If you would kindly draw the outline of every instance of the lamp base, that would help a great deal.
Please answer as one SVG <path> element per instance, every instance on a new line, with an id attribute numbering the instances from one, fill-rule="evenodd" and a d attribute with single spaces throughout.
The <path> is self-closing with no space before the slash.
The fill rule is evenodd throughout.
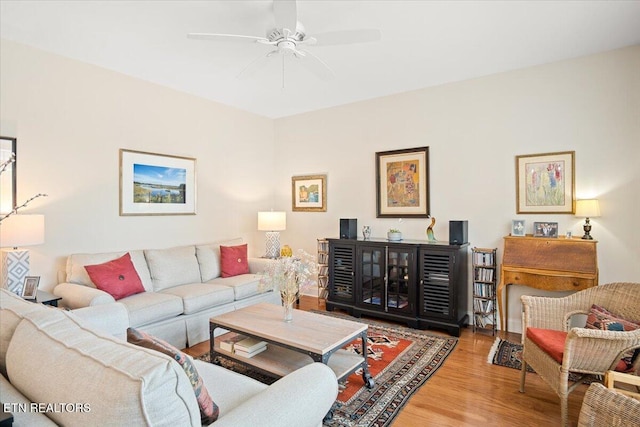
<path id="1" fill-rule="evenodd" d="M 589 218 L 586 218 L 585 224 L 583 226 L 584 234 L 582 237 L 582 239 L 587 240 L 593 240 L 593 238 L 590 234 L 591 229 L 592 227 L 590 223 Z"/>
<path id="2" fill-rule="evenodd" d="M 29 272 L 29 250 L 2 250 L 2 255 L 1 259 L 2 263 L 2 286 L 12 292 L 20 296 L 21 297 L 25 278 Z"/>
<path id="3" fill-rule="evenodd" d="M 280 247 L 279 232 L 272 231 L 270 232 L 266 232 L 266 252 L 265 256 L 268 258 L 278 258 L 280 255 Z"/>

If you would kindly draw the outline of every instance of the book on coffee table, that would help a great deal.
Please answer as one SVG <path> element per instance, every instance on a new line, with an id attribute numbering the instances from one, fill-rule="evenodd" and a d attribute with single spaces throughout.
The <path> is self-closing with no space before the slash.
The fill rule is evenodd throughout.
<path id="1" fill-rule="evenodd" d="M 247 338 L 245 335 L 229 333 L 230 334 L 225 334 L 225 336 L 220 342 L 220 348 L 225 351 L 232 352 L 234 351 L 235 344 Z M 232 335 L 229 337 L 225 337 L 227 335 Z"/>
<path id="2" fill-rule="evenodd" d="M 241 350 L 236 349 L 234 353 L 239 356 L 250 358 L 266 350 L 267 349 L 266 342 L 265 345 L 254 350 L 250 352 L 248 352 Z"/>
<path id="3" fill-rule="evenodd" d="M 259 340 L 255 338 L 249 337 L 243 340 L 239 341 L 234 344 L 234 351 L 241 351 L 247 353 L 253 353 L 256 349 L 266 348 L 267 342 Z"/>

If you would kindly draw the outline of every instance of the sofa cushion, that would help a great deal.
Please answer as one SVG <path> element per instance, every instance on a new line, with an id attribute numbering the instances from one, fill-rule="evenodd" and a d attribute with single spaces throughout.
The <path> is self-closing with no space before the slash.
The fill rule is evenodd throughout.
<path id="1" fill-rule="evenodd" d="M 129 314 L 129 318 L 130 326 L 139 326 L 178 316 L 183 313 L 183 306 L 182 299 L 173 295 L 156 292 L 147 292 L 134 295 L 119 300 L 119 302 L 125 305 Z"/>
<path id="2" fill-rule="evenodd" d="M 196 254 L 195 246 L 185 246 L 166 249 L 156 250 L 144 250 L 145 255 L 151 275 L 154 290 L 157 291 L 179 285 L 191 283 L 201 282 L 200 270 Z"/>
<path id="3" fill-rule="evenodd" d="M 0 319 L 1 323 L 0 332 L 0 374 L 6 375 L 6 353 L 14 332 L 19 323 L 25 316 L 32 312 L 52 309 L 43 305 L 23 300 L 15 294 L 5 289 L 0 289 Z"/>
<path id="4" fill-rule="evenodd" d="M 46 404 L 75 403 L 89 410 L 47 412 L 48 416 L 59 425 L 95 425 L 97 419 L 109 425 L 201 425 L 199 409 L 189 380 L 180 366 L 169 357 L 96 332 L 84 326 L 69 313 L 62 310 L 53 309 L 31 314 L 20 322 L 14 333 L 7 355 L 7 366 L 8 376 L 13 386 L 31 401 Z"/>
<path id="5" fill-rule="evenodd" d="M 169 288 L 160 292 L 164 294 L 174 295 L 181 298 L 183 303 L 183 310 L 184 314 L 193 314 L 208 308 L 228 303 L 234 301 L 234 290 L 232 287 L 208 283 L 204 284 L 200 283 L 195 283 Z"/>
<path id="6" fill-rule="evenodd" d="M 232 288 L 234 292 L 234 297 L 236 301 L 261 293 L 260 286 L 260 280 L 261 276 L 256 274 L 242 274 L 236 276 L 224 278 L 220 277 L 209 281 L 209 284 L 223 285 Z"/>
<path id="7" fill-rule="evenodd" d="M 157 351 L 173 358 L 184 370 L 189 379 L 199 406 L 202 424 L 207 425 L 217 420 L 219 413 L 219 408 L 212 399 L 203 381 L 191 360 L 187 355 L 178 349 L 166 342 L 141 331 L 131 328 L 127 328 L 127 341 L 135 345 Z"/>
<path id="8" fill-rule="evenodd" d="M 196 254 L 200 268 L 202 282 L 206 282 L 214 278 L 219 277 L 221 273 L 220 268 L 220 245 L 229 246 L 234 246 L 242 244 L 243 242 L 242 238 L 236 238 L 207 244 L 197 245 L 196 248 Z"/>
<path id="9" fill-rule="evenodd" d="M 226 278 L 249 273 L 249 269 L 247 253 L 247 244 L 234 246 L 220 246 L 221 258 L 221 277 Z"/>
<path id="10" fill-rule="evenodd" d="M 86 265 L 85 268 L 91 280 L 97 288 L 106 292 L 113 296 L 116 300 L 145 291 L 140 279 L 131 260 L 130 254 L 128 253 L 121 257 L 101 264 L 91 265 Z"/>
<path id="11" fill-rule="evenodd" d="M 66 269 L 66 282 L 78 284 L 92 287 L 96 287 L 89 276 L 85 268 L 86 265 L 92 265 L 101 264 L 121 257 L 127 253 L 125 250 L 121 252 L 117 252 L 90 254 L 72 254 L 67 258 Z M 152 291 L 153 289 L 151 277 L 143 251 L 139 250 L 128 251 L 130 255 L 131 260 L 135 268 L 146 291 Z"/>

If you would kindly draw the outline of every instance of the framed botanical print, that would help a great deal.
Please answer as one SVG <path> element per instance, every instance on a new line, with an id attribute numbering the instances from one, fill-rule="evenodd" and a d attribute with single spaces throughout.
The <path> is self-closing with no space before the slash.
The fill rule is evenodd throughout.
<path id="1" fill-rule="evenodd" d="M 429 147 L 414 148 L 382 152 L 376 152 L 376 179 L 377 201 L 377 217 L 401 218 L 406 217 L 425 218 L 429 216 Z"/>
<path id="2" fill-rule="evenodd" d="M 292 211 L 311 212 L 326 212 L 327 208 L 327 175 L 307 175 L 305 176 L 292 176 Z"/>
<path id="3" fill-rule="evenodd" d="M 575 190 L 574 151 L 516 156 L 516 193 L 517 213 L 540 213 L 571 214 L 575 213 Z"/>

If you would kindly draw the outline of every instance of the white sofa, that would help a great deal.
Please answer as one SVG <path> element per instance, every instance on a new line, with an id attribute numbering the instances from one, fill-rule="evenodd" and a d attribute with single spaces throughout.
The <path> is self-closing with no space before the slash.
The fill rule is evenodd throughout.
<path id="1" fill-rule="evenodd" d="M 123 305 L 118 303 L 74 311 L 67 311 L 26 301 L 1 288 L 0 290 L 0 392 L 3 410 L 13 413 L 15 427 L 29 427 L 63 425 L 68 427 L 96 425 L 115 426 L 200 426 L 201 422 L 199 407 L 189 378 L 181 366 L 172 358 L 162 353 L 133 345 L 113 335 L 124 336 L 127 314 Z M 338 391 L 337 380 L 331 369 L 321 363 L 312 363 L 284 377 L 270 386 L 212 364 L 194 359 L 194 365 L 220 411 L 218 419 L 212 425 L 219 427 L 243 427 L 319 426 L 334 402 Z"/>
<path id="2" fill-rule="evenodd" d="M 215 243 L 183 246 L 163 249 L 128 250 L 134 266 L 146 291 L 117 300 L 127 308 L 130 325 L 162 339 L 179 348 L 185 348 L 209 339 L 209 318 L 217 315 L 260 302 L 281 304 L 279 294 L 271 291 L 261 292 L 259 285 L 260 275 L 271 260 L 260 258 L 248 258 L 249 274 L 221 278 L 220 246 L 235 246 L 243 244 L 242 239 L 234 239 Z M 65 271 L 61 273 L 61 282 L 53 289 L 53 293 L 62 298 L 61 305 L 73 309 L 117 302 L 112 296 L 96 288 L 84 267 L 110 261 L 125 255 L 127 251 L 106 253 L 86 254 L 73 254 L 68 257 Z"/>

